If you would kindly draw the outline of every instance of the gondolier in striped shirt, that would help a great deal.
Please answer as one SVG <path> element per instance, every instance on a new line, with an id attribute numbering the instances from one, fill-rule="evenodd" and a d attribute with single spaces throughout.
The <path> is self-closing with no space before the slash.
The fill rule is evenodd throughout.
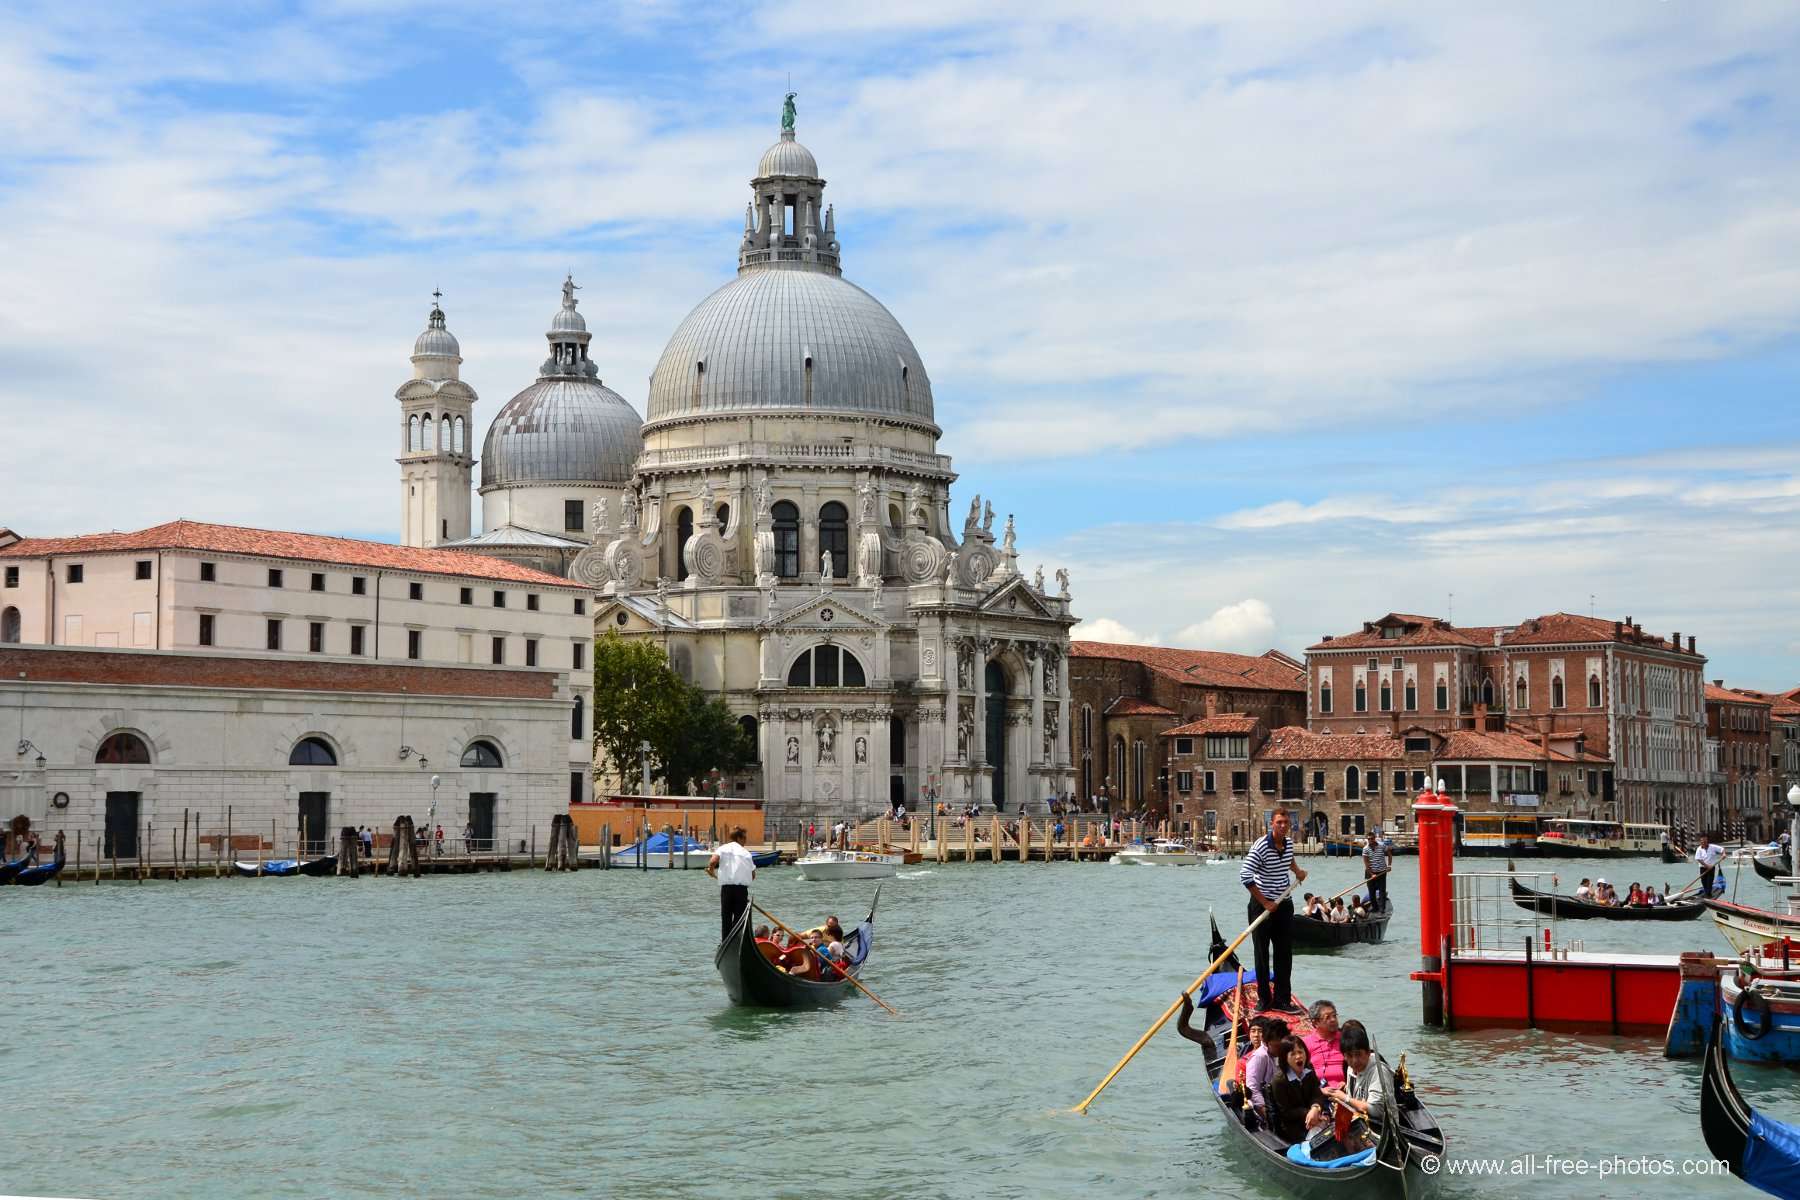
<path id="1" fill-rule="evenodd" d="M 1390 866 L 1388 848 L 1382 843 L 1378 830 L 1372 830 L 1368 833 L 1367 842 L 1362 852 L 1365 864 L 1365 874 L 1369 887 L 1369 904 L 1373 910 L 1385 909 L 1388 903 L 1387 876 Z"/>
<path id="2" fill-rule="evenodd" d="M 1306 872 L 1295 863 L 1290 831 L 1291 818 L 1285 809 L 1276 809 L 1272 815 L 1268 833 L 1258 839 L 1244 859 L 1240 871 L 1240 881 L 1249 891 L 1248 919 L 1252 921 L 1269 914 L 1252 932 L 1259 1002 L 1259 1009 L 1278 1012 L 1292 1009 L 1291 982 L 1293 902 L 1288 896 L 1290 874 L 1299 882 L 1305 882 Z"/>

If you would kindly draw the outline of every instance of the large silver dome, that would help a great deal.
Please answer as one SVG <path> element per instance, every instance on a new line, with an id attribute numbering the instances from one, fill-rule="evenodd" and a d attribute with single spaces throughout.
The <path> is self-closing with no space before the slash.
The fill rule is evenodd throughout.
<path id="1" fill-rule="evenodd" d="M 509 401 L 496 415 L 486 435 L 481 462 L 481 487 L 572 482 L 622 484 L 632 477 L 635 460 L 642 449 L 640 416 L 621 396 L 594 380 L 577 378 L 542 378 Z"/>
<path id="2" fill-rule="evenodd" d="M 766 410 L 843 411 L 915 420 L 935 426 L 930 381 L 914 344 L 895 318 L 871 295 L 832 272 L 777 268 L 749 269 L 702 301 L 674 332 L 651 377 L 646 413 L 649 422 L 713 413 Z"/>

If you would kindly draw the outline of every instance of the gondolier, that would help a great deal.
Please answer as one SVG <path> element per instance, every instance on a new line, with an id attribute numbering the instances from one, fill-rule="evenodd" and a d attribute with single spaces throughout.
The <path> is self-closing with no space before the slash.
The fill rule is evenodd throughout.
<path id="1" fill-rule="evenodd" d="M 1367 837 L 1367 843 L 1362 851 L 1365 867 L 1365 874 L 1369 887 L 1369 902 L 1371 907 L 1377 911 L 1385 909 L 1388 905 L 1387 876 L 1390 866 L 1388 849 L 1383 843 L 1376 830 L 1371 830 Z"/>
<path id="2" fill-rule="evenodd" d="M 1693 859 L 1700 868 L 1701 894 L 1708 897 L 1712 896 L 1716 869 L 1725 854 L 1723 847 L 1712 844 L 1706 834 L 1701 834 L 1698 840 L 1698 846 Z"/>
<path id="3" fill-rule="evenodd" d="M 745 829 L 738 827 L 732 830 L 729 840 L 718 847 L 710 858 L 705 871 L 720 883 L 721 925 L 721 942 L 729 937 L 734 927 L 749 905 L 749 886 L 755 875 L 753 856 L 743 844 Z"/>
<path id="4" fill-rule="evenodd" d="M 1269 832 L 1259 838 L 1245 857 L 1240 870 L 1240 881 L 1250 893 L 1247 918 L 1253 922 L 1268 912 L 1268 918 L 1255 925 L 1252 932 L 1259 1004 L 1259 1010 L 1286 1011 L 1292 1007 L 1291 987 L 1293 902 L 1287 895 L 1290 875 L 1304 883 L 1307 873 L 1294 862 L 1295 849 L 1289 834 L 1291 819 L 1286 810 L 1277 808 L 1271 816 Z"/>

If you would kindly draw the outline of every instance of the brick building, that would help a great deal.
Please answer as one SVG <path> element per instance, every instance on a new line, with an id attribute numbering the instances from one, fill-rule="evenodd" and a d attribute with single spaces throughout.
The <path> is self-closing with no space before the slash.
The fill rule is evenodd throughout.
<path id="1" fill-rule="evenodd" d="M 1171 818 L 1182 831 L 1237 845 L 1263 829 L 1276 804 L 1290 808 L 1305 841 L 1356 837 L 1379 825 L 1400 832 L 1408 830 L 1412 799 L 1432 779 L 1439 779 L 1465 812 L 1516 811 L 1530 813 L 1573 810 L 1572 799 L 1597 783 L 1606 764 L 1588 755 L 1578 758 L 1553 748 L 1546 737 L 1531 738 L 1505 731 L 1433 730 L 1414 725 L 1389 733 L 1318 733 L 1295 725 L 1271 729 L 1253 716 L 1229 713 L 1179 725 L 1162 734 L 1172 781 Z"/>
<path id="2" fill-rule="evenodd" d="M 1367 623 L 1351 634 L 1327 637 L 1308 649 L 1308 726 L 1317 733 L 1372 732 L 1414 726 L 1434 731 L 1470 730 L 1515 734 L 1539 741 L 1570 760 L 1603 763 L 1599 782 L 1583 814 L 1601 819 L 1699 825 L 1707 793 L 1703 664 L 1692 637 L 1659 637 L 1632 623 L 1555 612 L 1508 626 L 1458 627 L 1440 618 L 1395 613 Z"/>
<path id="3" fill-rule="evenodd" d="M 1723 680 L 1714 680 L 1705 687 L 1707 735 L 1719 742 L 1718 791 L 1712 800 L 1712 814 L 1718 829 L 1742 832 L 1744 838 L 1757 842 L 1776 833 L 1788 823 L 1777 774 L 1772 765 L 1773 702 L 1758 692 L 1724 687 Z"/>
<path id="4" fill-rule="evenodd" d="M 1305 708 L 1303 664 L 1274 650 L 1256 656 L 1199 650 L 1095 642 L 1072 641 L 1069 662 L 1071 760 L 1074 764 L 1076 796 L 1083 801 L 1111 805 L 1116 811 L 1168 813 L 1172 793 L 1162 732 L 1174 726 L 1222 711 L 1249 714 L 1271 728 L 1301 722 Z"/>

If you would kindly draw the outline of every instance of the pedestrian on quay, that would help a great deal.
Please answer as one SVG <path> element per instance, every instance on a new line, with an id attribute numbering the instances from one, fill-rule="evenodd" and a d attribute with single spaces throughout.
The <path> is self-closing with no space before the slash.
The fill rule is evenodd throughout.
<path id="1" fill-rule="evenodd" d="M 474 828 L 471 821 L 467 821 L 464 826 L 463 837 L 465 848 L 465 853 L 473 853 L 474 849 Z"/>
<path id="2" fill-rule="evenodd" d="M 438 824 L 435 829 L 435 842 L 434 857 L 442 857 L 444 846 L 444 831 L 442 825 Z"/>
<path id="3" fill-rule="evenodd" d="M 1383 845 L 1377 831 L 1371 830 L 1367 836 L 1367 843 L 1362 851 L 1365 869 L 1365 877 L 1369 887 L 1369 905 L 1378 911 L 1386 908 L 1388 903 L 1387 876 L 1390 869 L 1389 849 Z"/>
<path id="4" fill-rule="evenodd" d="M 1290 836 L 1291 818 L 1285 809 L 1274 810 L 1268 832 L 1258 839 L 1244 858 L 1239 878 L 1250 894 L 1248 917 L 1252 922 L 1264 917 L 1252 930 L 1260 1011 L 1280 1012 L 1291 1011 L 1292 926 L 1294 907 L 1288 894 L 1290 873 L 1298 882 L 1305 882 L 1308 873 L 1295 862 L 1295 848 Z"/>
<path id="5" fill-rule="evenodd" d="M 1699 838 L 1694 860 L 1700 868 L 1701 896 L 1708 896 L 1712 894 L 1714 879 L 1718 865 L 1725 855 L 1724 847 L 1710 843 L 1709 836 L 1703 833 Z"/>
<path id="6" fill-rule="evenodd" d="M 710 858 L 706 872 L 720 884 L 721 942 L 728 936 L 749 906 L 749 885 L 755 877 L 754 858 L 744 845 L 745 829 L 736 826 L 731 832 L 729 840 L 718 847 Z"/>
<path id="7" fill-rule="evenodd" d="M 365 825 L 361 829 L 361 838 L 363 850 L 366 857 L 372 857 L 374 852 L 374 832 Z"/>

